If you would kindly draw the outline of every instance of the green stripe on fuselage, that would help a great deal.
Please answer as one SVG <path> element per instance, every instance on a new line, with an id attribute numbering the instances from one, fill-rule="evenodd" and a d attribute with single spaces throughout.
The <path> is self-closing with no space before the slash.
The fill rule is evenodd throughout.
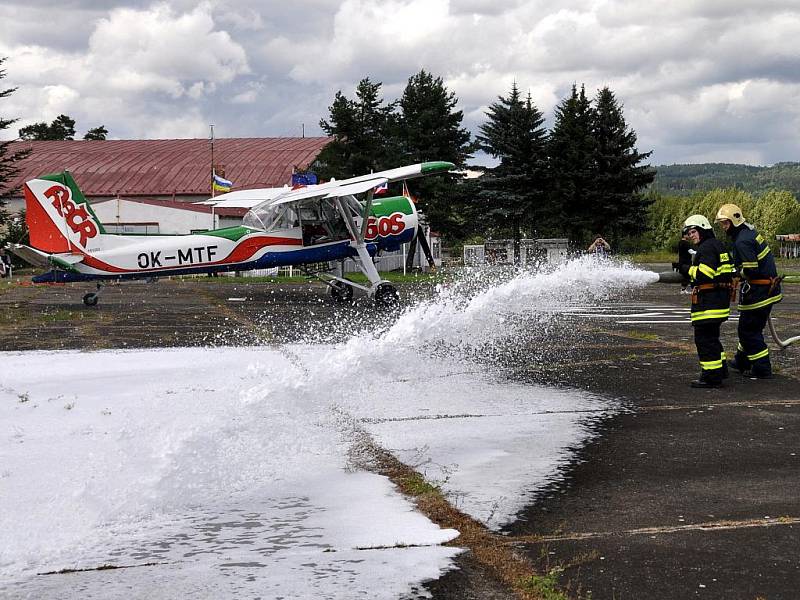
<path id="1" fill-rule="evenodd" d="M 233 241 L 237 241 L 246 235 L 259 231 L 243 226 L 235 226 L 226 228 L 201 232 L 196 232 L 197 234 L 213 236 L 224 238 Z"/>
<path id="2" fill-rule="evenodd" d="M 396 197 L 382 198 L 373 202 L 370 213 L 371 216 L 379 217 L 390 216 L 395 213 L 399 212 L 408 215 L 414 214 L 411 206 L 411 202 L 406 196 L 398 196 Z"/>

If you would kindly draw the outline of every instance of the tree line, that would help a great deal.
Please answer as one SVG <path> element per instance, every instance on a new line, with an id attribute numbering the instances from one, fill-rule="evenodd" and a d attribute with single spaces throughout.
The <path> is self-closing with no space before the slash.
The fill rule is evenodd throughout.
<path id="1" fill-rule="evenodd" d="M 780 162 L 770 166 L 761 166 L 721 163 L 683 164 L 660 166 L 651 187 L 652 189 L 664 194 L 677 195 L 688 195 L 716 188 L 727 189 L 731 188 L 740 189 L 751 194 L 763 194 L 771 190 L 787 190 L 800 198 L 800 162 Z"/>
<path id="2" fill-rule="evenodd" d="M 704 214 L 713 225 L 718 208 L 724 204 L 731 203 L 740 206 L 747 221 L 756 225 L 759 231 L 768 239 L 774 239 L 775 234 L 800 233 L 800 204 L 792 193 L 786 190 L 772 190 L 756 195 L 734 188 L 722 189 L 718 188 L 705 192 L 698 192 L 690 196 L 666 196 L 654 191 L 648 194 L 653 201 L 648 214 L 648 235 L 642 249 L 675 249 L 679 240 L 683 222 L 691 214 Z M 724 232 L 717 227 L 717 236 L 724 240 Z"/>
<path id="3" fill-rule="evenodd" d="M 553 129 L 546 131 L 543 115 L 528 93 L 524 98 L 516 84 L 487 108 L 485 121 L 475 139 L 462 127 L 463 113 L 455 108 L 458 100 L 439 78 L 423 70 L 409 78 L 400 100 L 386 103 L 381 95 L 381 83 L 365 78 L 358 83 L 353 100 L 337 91 L 327 119 L 320 120 L 321 129 L 334 140 L 322 152 L 313 167 L 324 178 L 341 178 L 424 160 L 447 160 L 463 169 L 476 151 L 483 150 L 497 160 L 497 166 L 485 169 L 482 177 L 456 184 L 457 175 L 417 182 L 419 203 L 434 228 L 452 241 L 462 241 L 473 236 L 520 239 L 526 237 L 563 236 L 582 243 L 596 232 L 620 241 L 640 234 L 645 230 L 648 200 L 642 193 L 656 172 L 645 163 L 650 154 L 637 151 L 635 132 L 626 124 L 621 105 L 610 88 L 602 88 L 591 101 L 582 86 L 573 85 L 571 94 L 556 107 Z"/>

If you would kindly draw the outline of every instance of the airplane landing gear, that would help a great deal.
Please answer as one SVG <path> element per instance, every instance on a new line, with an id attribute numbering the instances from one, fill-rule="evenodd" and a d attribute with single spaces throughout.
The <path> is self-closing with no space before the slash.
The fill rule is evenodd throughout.
<path id="1" fill-rule="evenodd" d="M 399 302 L 399 295 L 395 287 L 388 283 L 380 283 L 377 287 L 374 293 L 374 300 L 376 304 L 387 307 L 390 306 L 396 306 Z"/>
<path id="2" fill-rule="evenodd" d="M 338 280 L 335 280 L 329 283 L 330 293 L 335 302 L 341 303 L 352 300 L 353 296 L 353 287 Z"/>
<path id="3" fill-rule="evenodd" d="M 83 296 L 83 303 L 87 306 L 96 306 L 99 299 L 96 293 L 88 293 Z"/>
<path id="4" fill-rule="evenodd" d="M 87 306 L 97 306 L 103 286 L 98 283 L 96 287 L 97 291 L 88 293 L 83 296 L 83 303 Z"/>

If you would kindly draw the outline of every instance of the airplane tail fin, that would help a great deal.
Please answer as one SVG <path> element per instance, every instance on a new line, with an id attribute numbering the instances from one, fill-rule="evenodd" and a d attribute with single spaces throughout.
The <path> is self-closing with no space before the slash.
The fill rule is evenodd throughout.
<path id="1" fill-rule="evenodd" d="M 99 249 L 100 233 L 104 235 L 105 231 L 69 171 L 44 176 L 25 182 L 24 191 L 26 206 L 26 219 L 30 235 L 31 246 L 42 251 L 52 253 L 75 252 L 90 252 Z"/>

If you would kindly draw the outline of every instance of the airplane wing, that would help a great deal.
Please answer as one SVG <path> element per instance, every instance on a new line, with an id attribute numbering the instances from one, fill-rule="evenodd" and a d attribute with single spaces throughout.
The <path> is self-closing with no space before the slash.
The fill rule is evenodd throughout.
<path id="1" fill-rule="evenodd" d="M 287 186 L 279 188 L 263 188 L 243 190 L 222 194 L 208 200 L 196 203 L 202 205 L 211 205 L 217 208 L 251 208 L 266 201 L 274 199 L 292 190 Z"/>
<path id="2" fill-rule="evenodd" d="M 401 181 L 449 171 L 456 167 L 453 163 L 442 161 L 435 161 L 406 166 L 346 179 L 339 181 L 334 180 L 321 184 L 308 186 L 281 194 L 272 201 L 271 206 L 313 198 L 331 198 L 360 193 L 388 182 Z"/>
<path id="3" fill-rule="evenodd" d="M 388 182 L 389 180 L 385 178 L 377 178 L 361 182 L 342 185 L 344 182 L 336 182 L 341 185 L 327 187 L 320 189 L 324 186 L 314 186 L 315 189 L 311 189 L 311 186 L 297 190 L 275 199 L 270 206 L 275 206 L 307 199 L 320 198 L 332 198 L 362 193 Z"/>

